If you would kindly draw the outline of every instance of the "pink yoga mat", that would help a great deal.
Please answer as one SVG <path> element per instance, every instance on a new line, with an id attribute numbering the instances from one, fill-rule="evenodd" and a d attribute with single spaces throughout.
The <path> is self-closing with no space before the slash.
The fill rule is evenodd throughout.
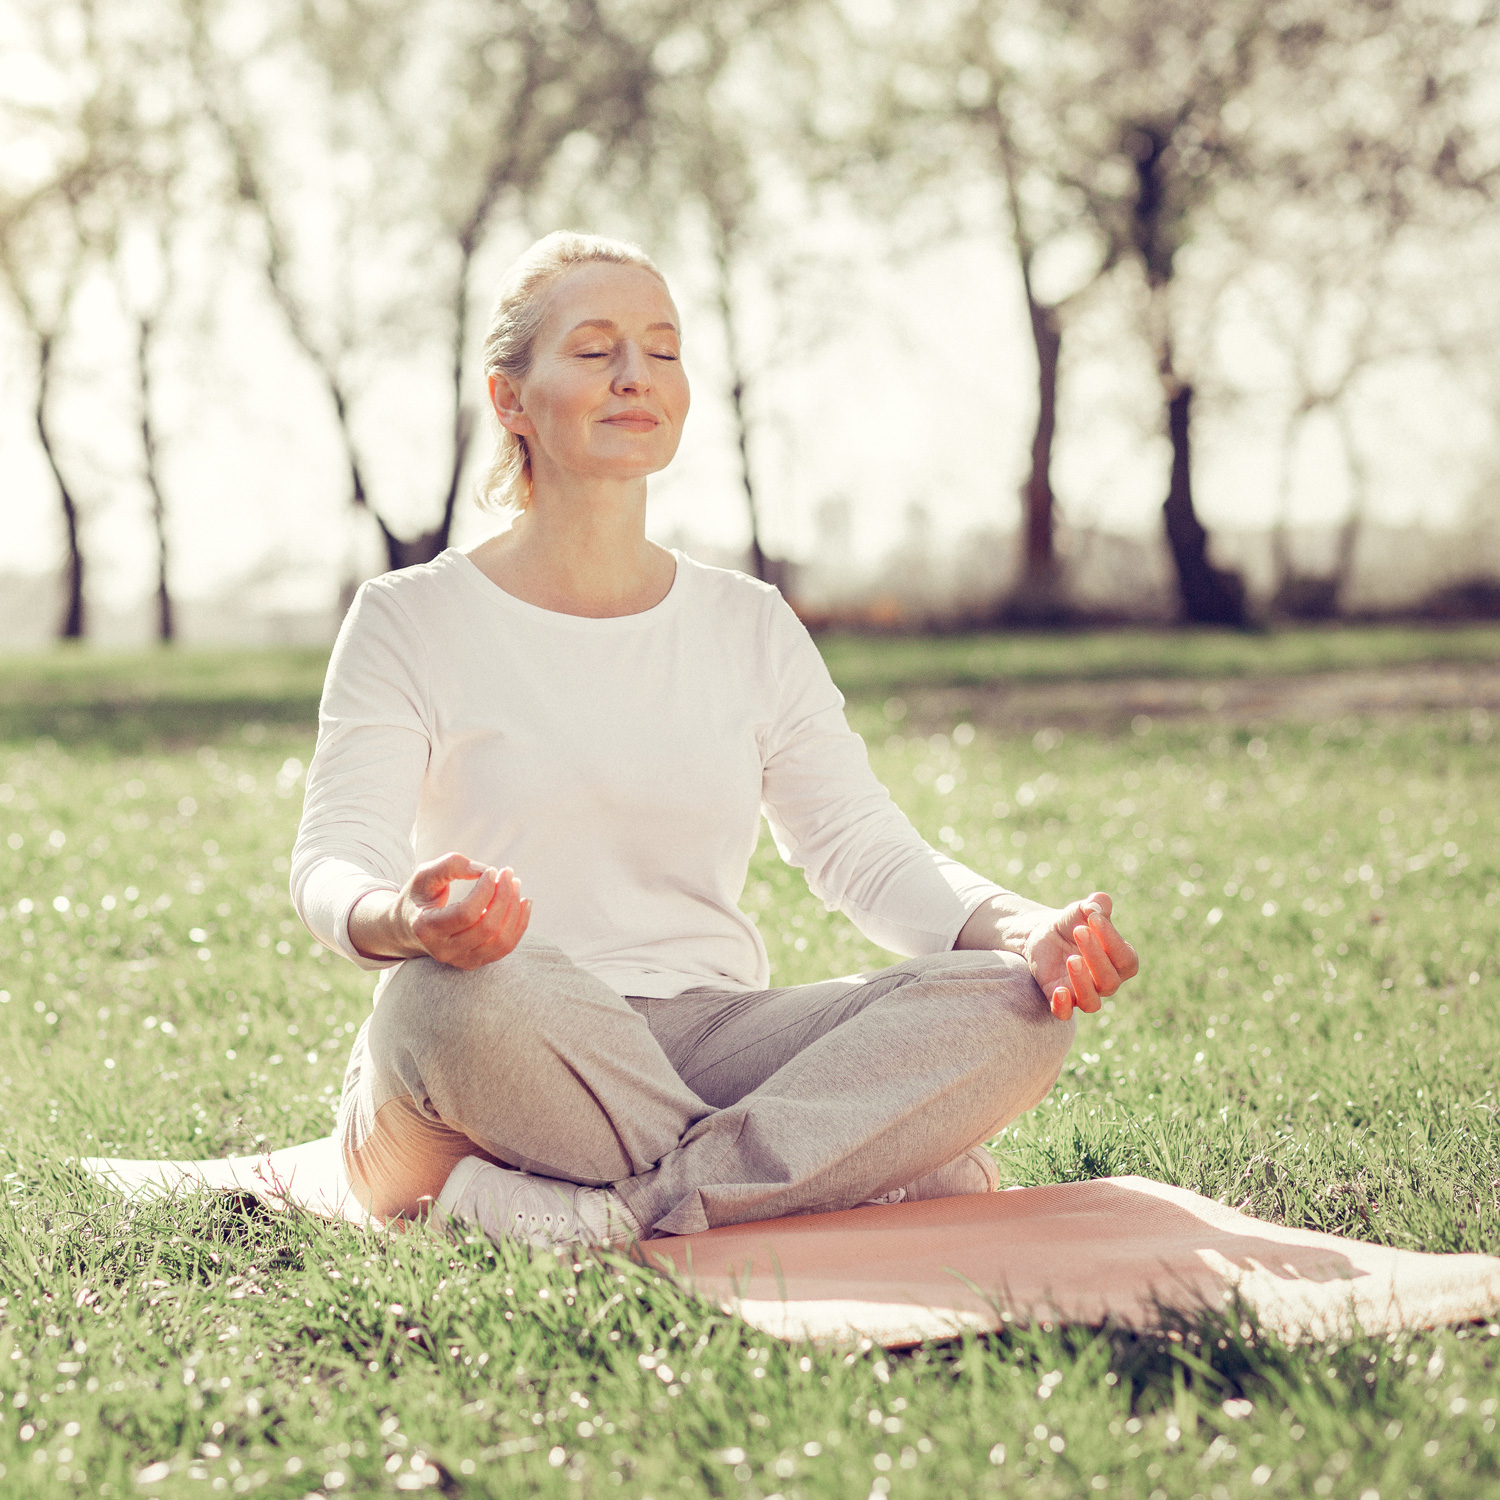
<path id="1" fill-rule="evenodd" d="M 1500 1259 L 1488 1256 L 1424 1254 L 1265 1223 L 1184 1189 L 1134 1176 L 758 1222 L 643 1243 L 635 1255 L 670 1271 L 759 1330 L 784 1339 L 869 1339 L 888 1347 L 1033 1321 L 1158 1328 L 1164 1312 L 1189 1315 L 1226 1308 L 1238 1297 L 1265 1327 L 1290 1341 L 1369 1334 L 1500 1317 Z M 205 1162 L 83 1161 L 86 1170 L 134 1198 L 197 1188 L 247 1192 L 277 1208 L 294 1204 L 326 1218 L 362 1221 L 331 1139 L 323 1139 L 260 1156 Z"/>

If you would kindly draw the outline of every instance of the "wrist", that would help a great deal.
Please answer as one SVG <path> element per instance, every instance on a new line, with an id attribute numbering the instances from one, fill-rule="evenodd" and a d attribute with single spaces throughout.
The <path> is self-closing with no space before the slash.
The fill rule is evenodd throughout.
<path id="1" fill-rule="evenodd" d="M 351 942 L 362 956 L 373 959 L 404 959 L 421 955 L 426 951 L 417 940 L 406 919 L 401 893 L 387 890 L 367 892 L 350 911 L 348 930 Z"/>
<path id="2" fill-rule="evenodd" d="M 1011 952 L 1026 958 L 1028 944 L 1038 929 L 1047 925 L 1057 916 L 1055 910 L 1010 892 L 1003 892 L 987 899 L 970 915 L 959 935 L 955 948 L 986 949 Z"/>

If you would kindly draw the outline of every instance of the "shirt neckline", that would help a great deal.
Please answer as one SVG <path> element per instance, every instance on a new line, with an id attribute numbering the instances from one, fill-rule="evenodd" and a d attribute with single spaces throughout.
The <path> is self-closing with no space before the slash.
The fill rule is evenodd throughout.
<path id="1" fill-rule="evenodd" d="M 636 628 L 659 621 L 676 609 L 684 588 L 688 560 L 678 548 L 668 549 L 675 560 L 674 578 L 666 594 L 656 604 L 645 610 L 617 616 L 596 617 L 575 615 L 538 606 L 511 594 L 489 578 L 468 555 L 456 548 L 448 548 L 442 556 L 453 561 L 485 596 L 505 611 L 556 628 L 595 632 Z"/>

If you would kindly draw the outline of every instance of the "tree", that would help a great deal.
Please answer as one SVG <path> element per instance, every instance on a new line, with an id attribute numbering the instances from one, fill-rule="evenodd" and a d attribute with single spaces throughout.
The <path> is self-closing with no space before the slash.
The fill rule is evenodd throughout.
<path id="1" fill-rule="evenodd" d="M 1295 619 L 1336 616 L 1352 573 L 1370 490 L 1370 464 L 1358 431 L 1357 407 L 1363 391 L 1383 368 L 1420 359 L 1455 365 L 1466 340 L 1455 324 L 1453 298 L 1429 274 L 1438 257 L 1471 239 L 1487 220 L 1500 161 L 1473 116 L 1476 88 L 1492 65 L 1498 15 L 1494 7 L 1465 18 L 1445 7 L 1407 3 L 1383 16 L 1376 48 L 1359 17 L 1331 12 L 1314 46 L 1306 37 L 1286 61 L 1295 72 L 1280 91 L 1316 102 L 1322 128 L 1288 157 L 1273 158 L 1261 191 L 1245 194 L 1234 233 L 1254 256 L 1247 281 L 1287 368 L 1278 512 L 1272 543 L 1276 575 L 1272 611 Z M 1293 482 L 1301 439 L 1319 417 L 1330 427 L 1347 472 L 1349 499 L 1329 569 L 1308 572 L 1295 556 L 1291 536 Z M 1296 190 L 1274 196 L 1263 189 L 1285 180 Z M 1360 73 L 1348 64 L 1359 55 L 1369 59 Z"/>
<path id="2" fill-rule="evenodd" d="M 470 393 L 477 277 L 498 222 L 520 223 L 564 149 L 608 157 L 641 120 L 653 74 L 652 52 L 688 0 L 649 6 L 581 0 L 569 5 L 353 0 L 318 8 L 291 7 L 254 47 L 256 61 L 280 82 L 262 98 L 247 83 L 247 58 L 234 55 L 216 0 L 185 0 L 195 8 L 195 48 L 205 107 L 226 146 L 234 199 L 255 224 L 266 285 L 293 338 L 323 382 L 344 453 L 352 504 L 375 518 L 392 568 L 428 560 L 446 547 L 474 432 L 476 410 Z M 359 434 L 358 409 L 371 371 L 397 346 L 442 360 L 448 382 L 444 451 L 429 521 L 415 534 L 402 534 L 388 501 L 376 499 Z M 300 91 L 301 109 L 294 139 L 280 127 L 289 87 Z M 326 231 L 317 244 L 309 230 L 309 195 L 318 195 Z"/>
<path id="3" fill-rule="evenodd" d="M 849 33 L 839 6 L 827 0 L 707 0 L 657 54 L 660 73 L 648 114 L 649 126 L 636 140 L 635 161 L 651 190 L 655 223 L 705 262 L 724 352 L 724 392 L 732 422 L 738 473 L 749 533 L 748 562 L 753 574 L 785 588 L 789 578 L 786 560 L 767 553 L 762 466 L 766 432 L 775 425 L 774 376 L 822 345 L 849 310 L 850 265 L 827 230 L 826 210 L 847 185 L 842 152 L 833 152 L 813 123 L 821 100 L 848 85 Z"/>
<path id="4" fill-rule="evenodd" d="M 765 94 L 778 92 L 772 82 L 789 37 L 809 7 L 804 0 L 751 0 L 743 3 L 701 7 L 692 26 L 675 34 L 654 94 L 646 157 L 641 164 L 659 200 L 658 216 L 679 232 L 700 231 L 711 272 L 712 296 L 723 339 L 726 385 L 749 533 L 749 569 L 755 577 L 782 585 L 782 563 L 766 554 L 756 472 L 752 458 L 756 376 L 745 336 L 748 320 L 741 295 L 752 262 L 775 274 L 777 255 L 771 247 L 762 179 L 784 140 L 784 132 L 766 125 Z M 755 120 L 747 118 L 743 70 L 757 74 L 760 90 Z"/>
<path id="5" fill-rule="evenodd" d="M 1301 0 L 1270 8 L 1245 0 L 1205 7 L 1183 0 L 1125 0 L 1085 5 L 1079 0 L 1046 0 L 1077 44 L 1062 54 L 1074 107 L 1060 116 L 1071 148 L 1062 181 L 1077 191 L 1106 240 L 1123 245 L 1145 288 L 1145 325 L 1161 383 L 1173 462 L 1163 514 L 1186 620 L 1239 626 L 1246 619 L 1244 581 L 1210 562 L 1193 495 L 1192 430 L 1196 358 L 1184 352 L 1184 307 L 1196 300 L 1204 333 L 1212 333 L 1215 298 L 1203 254 L 1217 248 L 1221 261 L 1252 257 L 1266 219 L 1310 204 L 1332 220 L 1346 220 L 1368 204 L 1384 202 L 1386 231 L 1408 214 L 1388 211 L 1418 193 L 1444 199 L 1473 193 L 1490 166 L 1475 163 L 1477 132 L 1467 110 L 1483 75 L 1481 38 L 1496 27 L 1493 4 L 1465 17 L 1439 0 L 1384 0 L 1334 9 Z M 1185 250 L 1200 252 L 1183 294 Z"/>
<path id="6" fill-rule="evenodd" d="M 1247 601 L 1242 577 L 1212 563 L 1193 494 L 1192 423 L 1195 383 L 1184 363 L 1178 302 L 1182 251 L 1203 231 L 1221 187 L 1244 167 L 1254 116 L 1245 106 L 1270 24 L 1267 10 L 1250 0 L 1207 8 L 1186 0 L 1120 0 L 1086 8 L 1069 0 L 1044 0 L 1055 23 L 1078 41 L 1053 83 L 1055 103 L 1070 106 L 1058 181 L 1075 195 L 1102 238 L 1135 269 L 1144 286 L 1144 327 L 1159 378 L 1171 455 L 1167 493 L 1162 509 L 1165 533 L 1175 566 L 1183 618 L 1191 623 L 1244 626 Z"/>
<path id="7" fill-rule="evenodd" d="M 128 134 L 129 150 L 120 166 L 102 186 L 98 254 L 111 270 L 117 302 L 126 322 L 130 347 L 129 416 L 139 446 L 140 474 L 154 539 L 156 632 L 163 645 L 176 639 L 176 622 L 171 587 L 169 509 L 162 459 L 165 440 L 157 402 L 157 369 L 162 341 L 178 298 L 181 243 L 193 227 L 195 205 L 212 202 L 212 184 L 193 171 L 192 160 L 206 153 L 201 124 L 192 114 L 191 76 L 175 14 L 168 6 L 156 13 L 156 23 L 118 37 L 105 58 L 133 109 L 118 127 Z"/>
<path id="8" fill-rule="evenodd" d="M 163 640 L 173 633 L 166 569 L 166 505 L 158 461 L 159 439 L 152 398 L 151 354 L 171 282 L 158 274 L 148 292 L 131 268 L 142 239 L 160 244 L 163 263 L 170 233 L 187 212 L 172 192 L 182 170 L 185 123 L 171 76 L 176 58 L 168 8 L 104 11 L 83 0 L 76 4 L 43 4 L 28 14 L 32 62 L 50 75 L 52 104 L 20 111 L 29 140 L 48 162 L 47 173 L 13 204 L 0 229 L 0 261 L 23 325 L 31 337 L 37 363 L 34 427 L 58 494 L 66 542 L 64 638 L 81 638 L 86 630 L 85 558 L 82 543 L 84 510 L 70 476 L 55 415 L 59 358 L 76 298 L 91 279 L 113 271 L 133 343 L 133 417 L 142 445 L 143 473 L 158 541 L 158 624 Z"/>
<path id="9" fill-rule="evenodd" d="M 1036 359 L 1037 407 L 1023 498 L 1024 544 L 1020 571 L 1000 615 L 1027 621 L 1056 620 L 1065 608 L 1055 533 L 1057 503 L 1050 473 L 1058 434 L 1059 386 L 1066 321 L 1093 289 L 1128 267 L 1143 278 L 1147 291 L 1146 328 L 1162 387 L 1172 458 L 1164 517 L 1188 619 L 1242 623 L 1244 590 L 1238 579 L 1211 566 L 1192 499 L 1190 449 L 1191 384 L 1180 371 L 1172 308 L 1177 255 L 1188 239 L 1213 179 L 1205 183 L 1207 123 L 1244 84 L 1244 49 L 1233 45 L 1233 27 L 1256 25 L 1250 0 L 1230 0 L 1229 12 L 1174 0 L 934 0 L 915 29 L 905 13 L 881 40 L 888 59 L 886 97 L 876 131 L 901 143 L 886 155 L 916 158 L 905 168 L 938 166 L 937 179 L 948 193 L 977 173 L 998 188 L 1009 246 L 1016 259 Z"/>
<path id="10" fill-rule="evenodd" d="M 31 346 L 35 381 L 31 422 L 56 489 L 65 541 L 64 606 L 58 634 L 64 639 L 79 640 L 86 634 L 86 569 L 82 535 L 86 509 L 69 474 L 55 415 L 60 357 L 77 296 L 88 272 L 99 240 L 97 216 L 102 186 L 120 171 L 127 152 L 124 126 L 129 102 L 100 62 L 105 43 L 94 7 L 58 3 L 18 7 L 35 68 L 45 76 L 47 104 L 9 105 L 6 124 L 31 148 L 23 158 L 34 164 L 29 179 L 0 187 L 0 271 Z"/>
<path id="11" fill-rule="evenodd" d="M 139 258 L 149 258 L 149 264 L 132 269 L 117 252 L 117 276 L 122 304 L 133 327 L 133 389 L 135 425 L 140 445 L 142 478 L 147 491 L 156 552 L 155 590 L 158 640 L 167 645 L 176 635 L 169 571 L 168 509 L 161 464 L 161 434 L 156 408 L 154 369 L 157 347 L 163 323 L 174 296 L 175 280 L 172 251 L 167 224 L 160 219 L 140 236 Z"/>
<path id="12" fill-rule="evenodd" d="M 1066 613 L 1062 572 L 1056 541 L 1056 500 L 1052 480 L 1064 331 L 1069 315 L 1116 266 L 1125 247 L 1115 236 L 1101 236 L 1085 217 L 1083 202 L 1052 174 L 1056 155 L 1055 124 L 1028 87 L 1027 70 L 1016 65 L 1015 7 L 992 0 L 979 0 L 961 15 L 944 50 L 958 46 L 946 70 L 955 85 L 943 108 L 975 137 L 981 166 L 998 175 L 1008 218 L 1009 238 L 1017 263 L 1037 365 L 1037 407 L 1027 475 L 1022 487 L 1023 535 L 1020 568 L 1000 616 L 1016 623 L 1055 623 Z M 1034 30 L 1046 18 L 1028 14 L 1021 24 Z M 1062 278 L 1053 269 L 1064 258 L 1074 262 Z M 1048 36 L 1047 42 L 1060 45 L 1065 38 Z"/>
<path id="13" fill-rule="evenodd" d="M 82 639 L 86 632 L 85 556 L 81 536 L 83 513 L 77 490 L 66 474 L 53 418 L 59 351 L 88 258 L 87 240 L 77 217 L 76 195 L 88 178 L 80 172 L 52 185 L 51 191 L 24 206 L 11 207 L 0 243 L 0 268 L 32 348 L 35 383 L 31 422 L 51 475 L 61 511 L 66 552 L 63 575 L 64 607 L 58 635 L 67 640 Z"/>
<path id="14" fill-rule="evenodd" d="M 749 569 L 756 578 L 767 579 L 774 570 L 765 552 L 755 470 L 752 461 L 751 373 L 743 336 L 739 292 L 744 260 L 756 237 L 762 165 L 733 103 L 725 98 L 727 74 L 745 44 L 753 18 L 743 6 L 730 4 L 701 17 L 702 24 L 680 31 L 666 49 L 666 65 L 655 89 L 649 135 L 640 140 L 640 160 L 633 163 L 654 191 L 653 218 L 666 233 L 691 237 L 694 227 L 701 233 L 710 268 L 713 302 L 723 338 L 727 396 L 734 430 L 739 473 L 749 531 Z"/>

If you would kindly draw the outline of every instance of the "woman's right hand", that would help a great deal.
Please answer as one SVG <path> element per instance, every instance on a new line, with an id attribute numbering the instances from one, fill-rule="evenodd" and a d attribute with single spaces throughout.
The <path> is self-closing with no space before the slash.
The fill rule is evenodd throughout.
<path id="1" fill-rule="evenodd" d="M 527 927 L 532 903 L 520 895 L 520 883 L 513 871 L 482 865 L 461 854 L 451 853 L 416 867 L 399 893 L 373 892 L 357 903 L 349 919 L 350 938 L 361 953 L 372 958 L 427 956 L 459 969 L 471 970 L 503 958 L 515 949 Z M 475 881 L 471 890 L 458 901 L 449 902 L 450 887 L 457 881 Z"/>

